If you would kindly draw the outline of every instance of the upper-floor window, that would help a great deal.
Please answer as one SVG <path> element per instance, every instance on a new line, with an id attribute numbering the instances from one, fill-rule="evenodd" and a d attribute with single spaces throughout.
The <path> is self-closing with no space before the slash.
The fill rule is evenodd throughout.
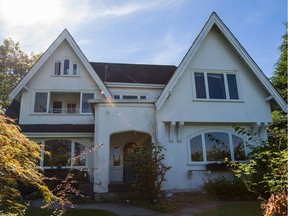
<path id="1" fill-rule="evenodd" d="M 242 138 L 236 135 L 229 133 L 224 132 L 212 131 L 213 132 L 208 132 L 197 135 L 189 139 L 190 151 L 190 158 L 191 162 L 207 162 L 224 161 L 228 160 L 229 161 L 233 161 L 237 160 L 238 161 L 245 160 L 245 151 L 244 142 Z"/>
<path id="2" fill-rule="evenodd" d="M 47 111 L 47 105 L 48 93 L 46 92 L 36 92 L 35 95 L 34 112 L 37 113 L 46 113 Z"/>
<path id="3" fill-rule="evenodd" d="M 88 101 L 88 100 L 93 99 L 94 99 L 94 93 L 82 93 L 82 113 L 91 113 L 90 107 Z"/>
<path id="4" fill-rule="evenodd" d="M 199 72 L 195 72 L 194 75 L 195 84 L 196 98 L 199 99 L 219 99 L 228 100 L 239 100 L 239 96 L 237 84 L 236 74 L 226 73 L 213 73 Z"/>
<path id="5" fill-rule="evenodd" d="M 114 99 L 142 99 L 142 100 L 147 98 L 147 96 L 145 95 L 117 95 L 119 94 L 113 96 Z"/>
<path id="6" fill-rule="evenodd" d="M 67 76 L 69 75 L 74 76 L 78 75 L 78 64 L 74 62 L 67 58 L 66 58 L 62 61 L 57 60 L 55 63 L 54 70 L 54 74 L 55 76 L 59 76 L 63 75 Z"/>

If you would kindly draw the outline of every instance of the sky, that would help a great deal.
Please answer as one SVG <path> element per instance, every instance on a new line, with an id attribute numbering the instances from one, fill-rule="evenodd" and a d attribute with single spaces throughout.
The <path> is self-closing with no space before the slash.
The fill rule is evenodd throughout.
<path id="1" fill-rule="evenodd" d="M 0 37 L 1 45 L 5 38 L 11 37 L 15 41 L 19 42 L 22 50 L 28 53 L 32 52 L 37 53 L 45 51 L 62 31 L 67 28 L 89 61 L 102 62 L 174 65 L 178 66 L 213 11 L 214 10 L 266 75 L 271 77 L 280 54 L 278 48 L 282 42 L 282 37 L 285 32 L 284 24 L 287 20 L 287 0 L 0 0 Z"/>

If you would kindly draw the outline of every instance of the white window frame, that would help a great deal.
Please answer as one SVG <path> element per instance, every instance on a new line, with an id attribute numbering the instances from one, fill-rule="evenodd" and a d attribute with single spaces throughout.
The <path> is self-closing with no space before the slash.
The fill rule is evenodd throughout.
<path id="1" fill-rule="evenodd" d="M 224 161 L 207 161 L 207 155 L 205 139 L 205 134 L 210 133 L 224 133 L 228 134 L 229 144 L 231 160 L 230 159 L 231 162 L 235 161 L 234 150 L 232 135 L 236 136 L 242 139 L 243 140 L 244 148 L 244 153 L 246 157 L 248 153 L 247 144 L 246 146 L 247 139 L 244 137 L 234 132 L 226 130 L 212 129 L 209 130 L 206 130 L 196 133 L 193 134 L 188 137 L 187 138 L 187 143 L 188 161 L 188 165 L 205 165 L 211 163 L 215 163 L 222 162 Z M 190 140 L 198 136 L 201 135 L 202 147 L 203 161 L 192 161 L 191 158 L 191 151 Z M 241 162 L 243 160 L 236 160 Z"/>
<path id="2" fill-rule="evenodd" d="M 42 115 L 40 114 L 45 114 L 49 113 L 50 97 L 50 92 L 48 91 L 40 91 L 36 90 L 38 91 L 34 91 L 32 95 L 33 95 L 32 98 L 33 96 L 33 101 L 31 109 L 33 114 L 37 114 Z M 46 112 L 35 112 L 35 107 L 36 97 L 36 93 L 47 93 L 47 100 L 46 102 L 47 106 L 46 108 Z"/>
<path id="3" fill-rule="evenodd" d="M 57 59 L 53 61 L 54 65 L 53 63 L 53 76 L 56 77 L 62 76 L 67 77 L 67 76 L 70 77 L 75 77 L 79 76 L 79 72 L 80 68 L 79 63 L 77 61 L 73 61 L 71 58 L 66 56 L 67 57 L 60 58 L 62 59 Z M 69 70 L 68 74 L 64 74 L 64 64 L 65 60 L 69 60 Z M 55 74 L 55 64 L 58 62 L 62 63 L 61 64 L 60 70 L 60 74 L 58 75 Z M 77 67 L 76 74 L 74 74 L 74 65 L 78 65 L 75 67 Z"/>
<path id="4" fill-rule="evenodd" d="M 44 156 L 45 145 L 45 141 L 53 140 L 57 140 L 57 138 L 50 138 L 52 139 L 48 139 L 37 141 L 35 142 L 41 145 L 41 153 L 40 153 L 42 160 L 40 160 L 40 166 L 44 168 L 43 169 L 55 169 L 58 167 L 54 166 L 51 168 L 51 166 L 44 166 L 44 160 L 45 154 Z M 64 140 L 71 141 L 71 156 L 70 154 L 71 160 L 75 153 L 75 144 L 76 142 L 81 144 L 87 147 L 87 145 L 80 141 L 71 139 L 67 139 L 63 137 L 61 140 Z M 83 166 L 73 166 L 71 162 L 70 166 L 61 166 L 62 169 L 73 168 L 87 168 L 88 166 L 88 159 L 89 159 L 86 154 L 85 161 L 85 165 Z"/>
<path id="5" fill-rule="evenodd" d="M 240 83 L 238 74 L 236 70 L 220 70 L 202 69 L 191 69 L 192 86 L 193 92 L 193 100 L 200 101 L 227 101 L 238 102 L 242 102 L 241 95 L 240 87 Z M 209 93 L 208 77 L 207 76 L 208 72 L 210 74 L 223 74 L 224 80 L 225 89 L 225 93 L 226 99 L 211 99 Z M 204 79 L 206 95 L 206 98 L 197 98 L 196 85 L 195 77 L 195 73 L 203 73 L 204 75 Z M 228 74 L 232 74 L 235 75 L 236 79 L 237 89 L 238 95 L 238 99 L 230 99 L 229 89 L 227 77 Z"/>

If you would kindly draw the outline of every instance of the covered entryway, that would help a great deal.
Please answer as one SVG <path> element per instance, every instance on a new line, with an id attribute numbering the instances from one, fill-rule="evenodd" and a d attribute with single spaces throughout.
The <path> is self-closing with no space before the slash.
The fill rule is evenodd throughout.
<path id="1" fill-rule="evenodd" d="M 110 137 L 110 185 L 118 185 L 126 183 L 127 185 L 133 181 L 133 177 L 129 169 L 129 165 L 124 166 L 125 157 L 127 157 L 131 154 L 133 154 L 133 151 L 137 146 L 144 145 L 151 142 L 151 135 L 147 133 L 143 132 L 135 131 L 126 131 L 128 132 L 123 132 L 112 134 Z"/>

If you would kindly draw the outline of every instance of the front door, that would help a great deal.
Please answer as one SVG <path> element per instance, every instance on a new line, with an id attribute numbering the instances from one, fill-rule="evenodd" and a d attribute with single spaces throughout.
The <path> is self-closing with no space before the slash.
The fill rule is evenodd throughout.
<path id="1" fill-rule="evenodd" d="M 123 159 L 124 163 L 123 170 L 123 182 L 128 183 L 132 183 L 133 181 L 133 176 L 131 170 L 132 165 L 133 167 L 133 162 L 129 161 L 129 162 L 126 160 L 130 155 L 134 153 L 134 151 L 137 146 L 138 145 L 132 142 L 128 142 L 130 143 L 125 144 L 123 150 Z"/>

